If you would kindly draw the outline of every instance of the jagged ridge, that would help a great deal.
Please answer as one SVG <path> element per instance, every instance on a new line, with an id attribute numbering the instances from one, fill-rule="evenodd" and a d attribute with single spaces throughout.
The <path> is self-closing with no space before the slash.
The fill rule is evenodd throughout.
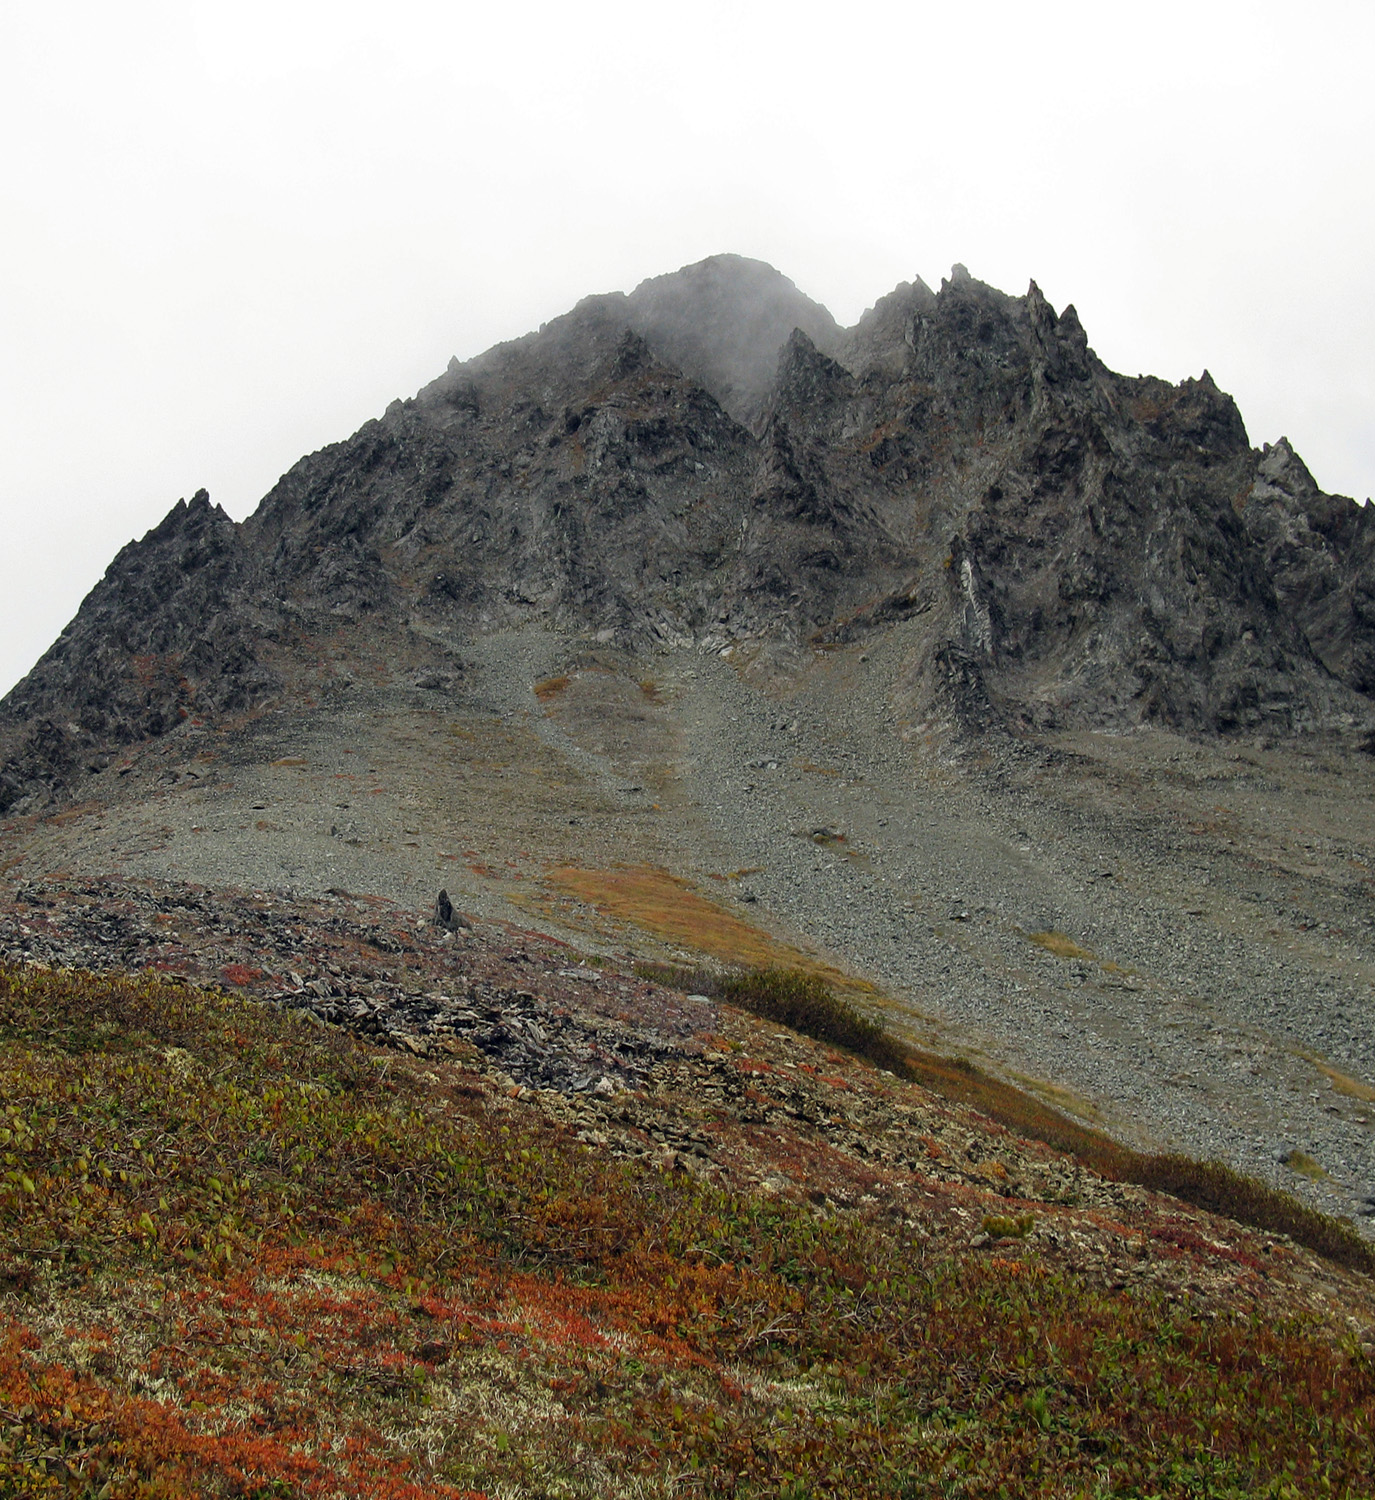
<path id="1" fill-rule="evenodd" d="M 898 690 L 904 710 L 966 730 L 1165 724 L 1193 732 L 1288 731 L 1364 720 L 1375 685 L 1375 543 L 1365 509 L 1321 492 L 1286 442 L 1254 451 L 1235 405 L 1207 375 L 1180 384 L 1114 375 L 1094 355 L 1072 306 L 1057 315 L 1035 285 L 1012 298 L 956 269 L 936 293 L 919 281 L 896 288 L 848 331 L 763 263 L 722 255 L 622 294 L 590 298 L 537 332 L 459 364 L 348 439 L 301 460 L 239 527 L 200 494 L 119 555 L 56 644 L 0 706 L 0 810 L 33 807 L 69 791 L 119 747 L 195 716 L 248 711 L 282 690 L 281 665 L 309 632 L 364 618 L 375 635 L 492 630 L 533 619 L 635 648 L 689 641 L 710 649 L 753 639 L 780 653 L 902 626 L 909 658 Z"/>

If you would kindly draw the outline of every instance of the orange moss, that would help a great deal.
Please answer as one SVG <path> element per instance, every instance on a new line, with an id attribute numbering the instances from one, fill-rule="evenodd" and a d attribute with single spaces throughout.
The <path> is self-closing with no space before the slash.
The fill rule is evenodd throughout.
<path id="1" fill-rule="evenodd" d="M 601 870 L 570 866 L 551 868 L 545 875 L 549 883 L 610 916 L 727 964 L 747 966 L 790 966 L 827 977 L 833 983 L 846 989 L 869 988 L 760 930 L 694 890 L 689 882 L 661 868 L 641 865 Z"/>

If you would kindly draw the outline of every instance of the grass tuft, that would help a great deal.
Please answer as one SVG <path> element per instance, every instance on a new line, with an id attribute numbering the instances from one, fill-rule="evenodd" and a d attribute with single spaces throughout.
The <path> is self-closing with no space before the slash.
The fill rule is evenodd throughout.
<path id="1" fill-rule="evenodd" d="M 872 990 L 870 986 L 808 959 L 803 954 L 696 891 L 689 882 L 659 867 L 640 865 L 600 869 L 571 866 L 552 868 L 545 875 L 550 884 L 620 921 L 630 923 L 669 942 L 693 950 L 734 969 L 784 969 L 818 976 L 833 989 Z"/>
<path id="2" fill-rule="evenodd" d="M 533 685 L 533 694 L 540 703 L 547 703 L 553 700 L 563 693 L 570 686 L 571 678 L 566 675 L 561 675 L 542 680 Z"/>
<path id="3" fill-rule="evenodd" d="M 1293 1149 L 1283 1158 L 1284 1164 L 1297 1173 L 1315 1181 L 1325 1178 L 1328 1174 L 1318 1161 L 1302 1150 Z"/>
<path id="4" fill-rule="evenodd" d="M 1365 1103 L 1375 1103 L 1375 1087 L 1351 1076 L 1325 1062 L 1316 1061 L 1315 1065 L 1331 1084 L 1335 1092 Z"/>

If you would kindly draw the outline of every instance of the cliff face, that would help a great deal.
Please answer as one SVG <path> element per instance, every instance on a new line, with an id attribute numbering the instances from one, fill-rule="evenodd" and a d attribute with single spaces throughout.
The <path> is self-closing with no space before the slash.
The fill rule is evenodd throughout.
<path id="1" fill-rule="evenodd" d="M 1375 511 L 1321 492 L 1286 439 L 1257 454 L 1253 481 L 1242 501 L 1242 514 L 1250 540 L 1260 548 L 1265 572 L 1282 610 L 1292 614 L 1316 656 L 1334 676 L 1364 695 L 1375 693 Z"/>
<path id="2" fill-rule="evenodd" d="M 909 657 L 898 691 L 906 709 L 973 730 L 1168 724 L 1191 732 L 1289 731 L 1367 717 L 1375 687 L 1375 523 L 1351 501 L 1322 494 L 1286 442 L 1253 451 L 1234 403 L 1206 375 L 1179 385 L 1114 375 L 1094 355 L 1072 307 L 1057 315 L 1036 287 L 1011 298 L 956 269 L 935 293 L 919 281 L 896 288 L 847 332 L 769 266 L 724 255 L 621 294 L 590 298 L 537 332 L 459 364 L 345 441 L 300 460 L 241 527 L 199 495 L 118 556 L 62 637 L 0 707 L 0 809 L 42 805 L 123 744 L 164 731 L 182 718 L 248 711 L 280 691 L 294 641 L 343 621 L 366 620 L 374 633 L 491 630 L 531 620 L 635 648 L 686 641 L 711 649 L 748 639 L 783 652 L 902 627 Z"/>

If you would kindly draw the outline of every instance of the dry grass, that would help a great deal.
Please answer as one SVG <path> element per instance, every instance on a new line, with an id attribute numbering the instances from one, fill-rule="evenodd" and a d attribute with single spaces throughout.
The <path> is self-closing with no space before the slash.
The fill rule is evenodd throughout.
<path id="1" fill-rule="evenodd" d="M 1328 1078 L 1336 1092 L 1366 1103 L 1375 1103 L 1375 1088 L 1342 1072 L 1331 1065 L 1321 1062 L 1316 1062 L 1316 1066 L 1322 1074 Z"/>
<path id="2" fill-rule="evenodd" d="M 68 808 L 43 820 L 51 826 L 62 827 L 77 821 L 100 809 L 97 803 L 89 801 Z"/>
<path id="3" fill-rule="evenodd" d="M 567 865 L 547 871 L 547 882 L 610 916 L 727 965 L 745 968 L 793 968 L 821 978 L 841 990 L 873 994 L 873 987 L 821 963 L 754 926 L 694 890 L 689 882 L 655 866 L 631 866 L 597 870 Z"/>
<path id="4" fill-rule="evenodd" d="M 548 703 L 555 699 L 569 687 L 571 680 L 569 676 L 563 675 L 542 680 L 534 685 L 533 692 L 537 700 L 542 703 Z"/>
<path id="5" fill-rule="evenodd" d="M 1053 930 L 1028 934 L 1029 941 L 1057 957 L 1069 960 L 1094 961 L 1094 954 L 1081 946 L 1062 932 Z"/>
<path id="6" fill-rule="evenodd" d="M 798 763 L 800 769 L 810 773 L 838 779 L 842 773 L 835 768 L 824 767 L 807 760 L 803 760 Z"/>
<path id="7" fill-rule="evenodd" d="M 1106 1134 L 1067 1115 L 1062 1110 L 985 1071 L 964 1057 L 950 1057 L 908 1048 L 906 1069 L 912 1078 L 935 1093 L 978 1110 L 1019 1133 L 1041 1141 L 1080 1160 L 1105 1177 L 1121 1179 L 1131 1153 Z"/>
<path id="8" fill-rule="evenodd" d="M 1010 1076 L 1019 1087 L 1039 1097 L 1052 1107 L 1087 1120 L 1096 1121 L 1101 1117 L 1101 1111 L 1095 1103 L 1072 1089 L 1040 1079 L 1011 1071 Z"/>

